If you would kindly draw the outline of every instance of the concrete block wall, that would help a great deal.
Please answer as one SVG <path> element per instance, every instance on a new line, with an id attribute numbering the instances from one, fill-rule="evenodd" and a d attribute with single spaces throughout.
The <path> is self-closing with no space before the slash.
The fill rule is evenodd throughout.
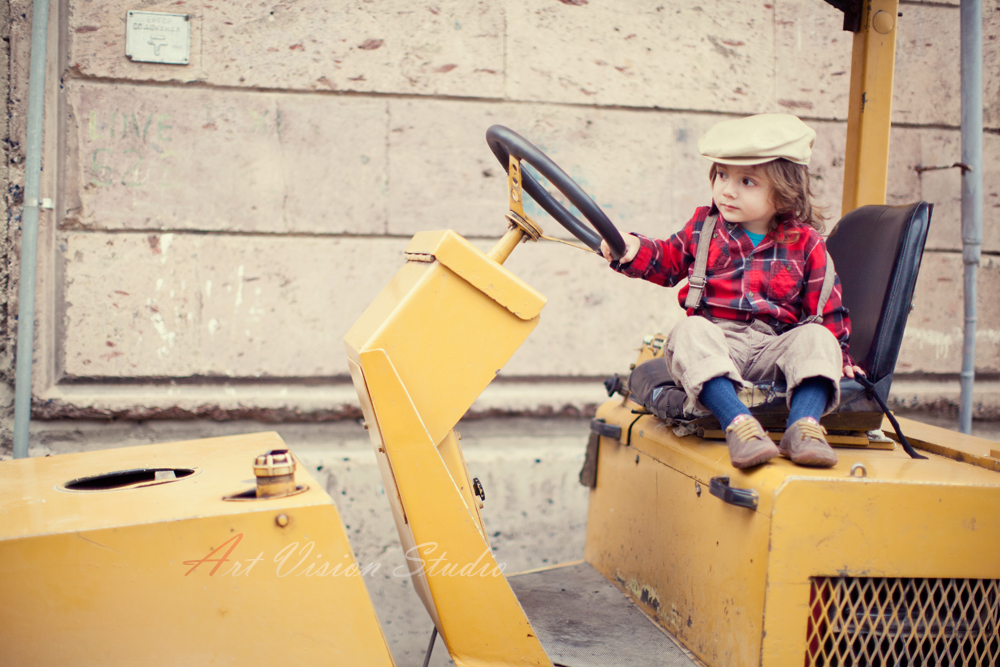
<path id="1" fill-rule="evenodd" d="M 707 164 L 694 150 L 698 136 L 720 119 L 752 113 L 788 111 L 801 115 L 819 134 L 812 166 L 820 197 L 834 220 L 839 216 L 851 46 L 840 12 L 820 0 L 789 0 L 749 5 L 728 0 L 699 3 L 524 1 L 213 3 L 144 2 L 141 10 L 189 13 L 192 31 L 191 63 L 183 66 L 131 62 L 124 54 L 126 1 L 54 3 L 43 195 L 57 198 L 56 210 L 43 219 L 35 391 L 35 416 L 193 416 L 323 419 L 357 414 L 340 337 L 400 266 L 407 239 L 417 231 L 448 226 L 486 250 L 505 229 L 504 174 L 483 141 L 487 126 L 500 122 L 531 138 L 592 194 L 621 229 L 666 236 L 680 228 L 696 206 L 709 203 Z M 927 199 L 936 205 L 928 251 L 899 365 L 901 374 L 953 378 L 960 368 L 960 178 L 956 169 L 918 173 L 915 167 L 952 164 L 960 159 L 958 3 L 903 2 L 900 8 L 888 203 Z M 674 291 L 629 281 L 610 272 L 600 259 L 559 245 L 546 243 L 519 247 L 506 265 L 548 297 L 540 325 L 478 407 L 486 412 L 582 410 L 602 399 L 597 378 L 626 370 L 643 335 L 668 329 L 681 315 Z M 1000 9 L 984 7 L 985 83 L 985 226 L 977 368 L 983 375 L 1000 372 L 1000 316 L 989 297 L 1000 287 L 1000 76 Z M 23 136 L 31 2 L 12 0 L 11 137 Z M 565 235 L 552 220 L 531 208 L 548 233 Z"/>

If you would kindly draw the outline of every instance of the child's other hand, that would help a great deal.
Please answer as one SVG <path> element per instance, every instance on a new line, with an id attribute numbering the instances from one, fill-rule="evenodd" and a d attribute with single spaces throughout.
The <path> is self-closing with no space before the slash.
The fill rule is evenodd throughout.
<path id="1" fill-rule="evenodd" d="M 843 375 L 850 378 L 854 378 L 856 373 L 866 377 L 866 373 L 858 366 L 845 365 L 843 368 Z"/>
<path id="2" fill-rule="evenodd" d="M 620 264 L 625 264 L 633 260 L 637 254 L 641 246 L 640 240 L 632 234 L 628 234 L 623 237 L 626 247 L 626 251 L 622 258 L 619 260 Z M 607 242 L 602 240 L 601 245 L 601 255 L 609 262 L 613 261 L 613 257 L 611 253 L 610 248 Z"/>

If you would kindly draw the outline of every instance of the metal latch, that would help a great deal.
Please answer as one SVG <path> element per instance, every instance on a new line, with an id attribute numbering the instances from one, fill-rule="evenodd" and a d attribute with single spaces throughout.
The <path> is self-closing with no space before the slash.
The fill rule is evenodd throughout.
<path id="1" fill-rule="evenodd" d="M 607 424 L 604 419 L 598 419 L 596 418 L 591 420 L 590 425 L 590 430 L 598 435 L 615 439 L 620 440 L 622 432 L 621 426 L 612 424 Z"/>
<path id="2" fill-rule="evenodd" d="M 751 489 L 745 489 L 735 488 L 730 486 L 730 478 L 727 476 L 715 477 L 710 479 L 710 493 L 727 503 L 756 510 L 758 504 L 759 497 L 757 492 Z"/>

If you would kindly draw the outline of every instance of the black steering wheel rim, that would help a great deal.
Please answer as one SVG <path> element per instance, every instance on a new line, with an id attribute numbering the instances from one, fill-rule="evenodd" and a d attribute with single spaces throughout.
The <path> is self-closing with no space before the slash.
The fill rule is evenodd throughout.
<path id="1" fill-rule="evenodd" d="M 486 136 L 488 145 L 503 167 L 508 172 L 510 155 L 533 166 L 575 206 L 592 225 L 593 229 L 579 221 L 571 212 L 549 194 L 547 190 L 526 171 L 522 170 L 522 187 L 543 209 L 578 239 L 594 251 L 599 252 L 602 237 L 608 243 L 613 257 L 618 260 L 624 255 L 626 248 L 623 238 L 606 214 L 583 189 L 544 153 L 521 135 L 502 125 L 493 125 L 487 131 Z"/>

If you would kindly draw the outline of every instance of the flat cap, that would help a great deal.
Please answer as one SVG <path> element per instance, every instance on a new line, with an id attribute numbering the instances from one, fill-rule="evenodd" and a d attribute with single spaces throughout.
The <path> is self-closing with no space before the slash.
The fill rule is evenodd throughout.
<path id="1" fill-rule="evenodd" d="M 761 114 L 722 122 L 713 126 L 698 142 L 698 150 L 704 156 L 718 163 L 738 165 L 751 165 L 760 164 L 783 158 L 798 164 L 808 165 L 817 133 L 797 117 L 789 114 Z"/>

